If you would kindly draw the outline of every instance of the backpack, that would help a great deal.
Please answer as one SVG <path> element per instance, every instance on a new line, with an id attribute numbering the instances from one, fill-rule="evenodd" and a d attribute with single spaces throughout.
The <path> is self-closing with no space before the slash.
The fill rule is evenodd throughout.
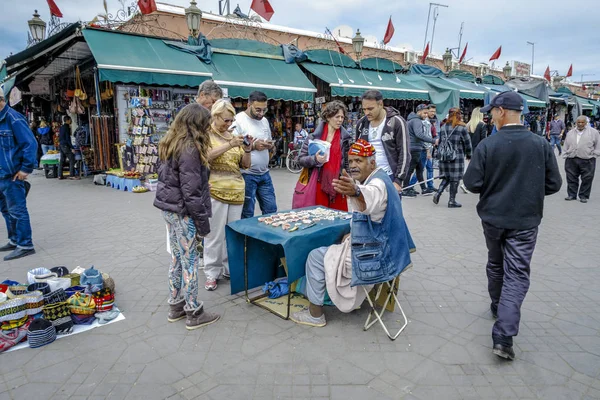
<path id="1" fill-rule="evenodd" d="M 440 143 L 438 147 L 438 151 L 437 153 L 439 161 L 446 162 L 453 161 L 457 158 L 457 154 L 456 150 L 450 141 L 449 138 L 457 127 L 455 127 L 449 135 L 447 131 L 448 129 L 446 124 L 442 130 L 441 139 Z"/>

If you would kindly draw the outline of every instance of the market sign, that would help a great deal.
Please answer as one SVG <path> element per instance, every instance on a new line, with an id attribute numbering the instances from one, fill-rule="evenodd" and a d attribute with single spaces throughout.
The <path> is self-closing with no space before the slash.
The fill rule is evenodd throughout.
<path id="1" fill-rule="evenodd" d="M 529 77 L 531 74 L 531 65 L 529 64 L 517 61 L 513 61 L 512 68 L 512 74 L 510 75 L 517 77 Z"/>

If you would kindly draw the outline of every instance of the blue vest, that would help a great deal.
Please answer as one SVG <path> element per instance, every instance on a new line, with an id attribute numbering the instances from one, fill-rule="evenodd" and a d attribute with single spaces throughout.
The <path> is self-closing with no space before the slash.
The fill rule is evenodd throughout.
<path id="1" fill-rule="evenodd" d="M 387 209 L 381 222 L 373 222 L 370 216 L 359 212 L 354 212 L 352 218 L 351 235 L 352 275 L 351 286 L 376 284 L 392 280 L 411 264 L 410 253 L 415 250 L 415 246 L 403 216 L 400 198 L 395 187 L 389 177 L 383 170 L 379 169 L 366 181 L 365 185 L 375 178 L 381 179 L 385 184 L 387 192 Z"/>

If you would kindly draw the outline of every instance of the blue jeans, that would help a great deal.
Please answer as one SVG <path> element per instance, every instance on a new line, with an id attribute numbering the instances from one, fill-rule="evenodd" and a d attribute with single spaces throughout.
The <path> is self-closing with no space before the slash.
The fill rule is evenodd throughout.
<path id="1" fill-rule="evenodd" d="M 561 140 L 562 139 L 558 136 L 553 135 L 551 136 L 550 137 L 550 143 L 553 151 L 554 153 L 554 146 L 556 145 L 558 147 L 559 155 L 562 153 Z"/>
<path id="2" fill-rule="evenodd" d="M 46 145 L 42 144 L 41 146 L 42 150 L 42 154 L 45 155 L 46 155 L 49 150 L 55 150 L 55 146 L 53 145 Z"/>
<path id="3" fill-rule="evenodd" d="M 255 203 L 257 198 L 263 215 L 266 214 L 277 213 L 277 208 L 276 199 L 273 184 L 269 172 L 264 173 L 266 174 L 260 175 L 243 174 L 245 182 L 245 197 L 241 219 L 254 217 Z"/>
<path id="4" fill-rule="evenodd" d="M 421 162 L 426 170 L 426 174 L 428 182 L 427 183 L 427 187 L 430 189 L 434 189 L 434 184 L 432 179 L 434 174 L 433 171 L 433 166 L 432 159 L 427 159 L 427 151 L 423 150 L 421 153 Z M 410 185 L 416 184 L 418 180 L 417 181 L 416 172 L 412 177 L 410 181 Z"/>
<path id="5" fill-rule="evenodd" d="M 26 205 L 25 186 L 23 181 L 17 180 L 12 182 L 12 177 L 0 179 L 0 210 L 6 222 L 9 243 L 23 249 L 33 249 L 32 234 L 29 215 Z"/>

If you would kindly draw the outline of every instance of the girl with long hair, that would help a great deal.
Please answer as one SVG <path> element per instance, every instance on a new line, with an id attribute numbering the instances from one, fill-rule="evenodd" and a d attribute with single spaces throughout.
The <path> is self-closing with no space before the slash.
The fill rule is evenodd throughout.
<path id="1" fill-rule="evenodd" d="M 484 114 L 480 112 L 480 107 L 475 107 L 472 112 L 471 117 L 467 125 L 467 129 L 471 139 L 472 146 L 473 152 L 481 140 L 486 139 L 487 135 L 486 125 L 484 121 Z"/>
<path id="2" fill-rule="evenodd" d="M 462 114 L 459 108 L 451 108 L 449 114 L 448 120 L 441 130 L 439 147 L 452 148 L 455 152 L 455 157 L 451 160 L 439 160 L 439 174 L 442 178 L 442 182 L 433 197 L 434 204 L 438 204 L 441 196 L 446 187 L 450 184 L 450 199 L 448 203 L 448 208 L 458 208 L 463 206 L 455 201 L 460 181 L 463 175 L 465 166 L 465 155 L 469 160 L 472 151 L 470 138 L 465 124 L 462 120 Z"/>
<path id="3" fill-rule="evenodd" d="M 209 219 L 211 215 L 211 207 L 208 180 L 208 156 L 210 141 L 208 132 L 210 120 L 210 112 L 202 106 L 194 103 L 187 106 L 179 112 L 170 128 L 159 144 L 159 155 L 160 161 L 158 186 L 154 206 L 162 210 L 167 225 L 172 256 L 169 271 L 169 308 L 168 321 L 173 322 L 186 318 L 186 329 L 191 330 L 216 322 L 220 316 L 204 311 L 202 302 L 198 300 L 198 263 L 202 256 L 202 240 L 210 231 Z"/>

